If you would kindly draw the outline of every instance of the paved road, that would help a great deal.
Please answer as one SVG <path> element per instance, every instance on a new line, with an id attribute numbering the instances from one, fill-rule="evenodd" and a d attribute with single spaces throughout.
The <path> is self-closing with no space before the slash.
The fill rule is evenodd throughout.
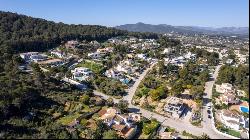
<path id="1" fill-rule="evenodd" d="M 147 74 L 149 70 L 151 70 L 153 67 L 157 62 L 156 62 L 152 64 L 151 65 L 151 66 L 145 70 L 143 72 L 139 77 L 139 78 L 135 80 L 135 82 L 132 87 L 131 87 L 127 90 L 125 90 L 129 93 L 123 97 L 123 99 L 128 101 L 130 104 L 131 102 L 136 90 L 140 83 L 144 78 Z"/>
<path id="2" fill-rule="evenodd" d="M 132 105 L 131 102 L 135 92 L 140 83 L 146 75 L 147 74 L 149 70 L 151 70 L 155 63 L 154 63 L 142 73 L 139 77 L 135 82 L 133 86 L 128 89 L 128 93 L 123 99 L 128 101 L 129 103 L 129 110 L 133 112 L 141 113 L 142 115 L 143 116 L 149 119 L 155 118 L 156 119 L 164 126 L 169 126 L 176 129 L 177 131 L 181 132 L 185 130 L 186 132 L 191 133 L 195 135 L 201 135 L 204 133 L 208 134 L 210 138 L 215 139 L 228 139 L 233 137 L 226 137 L 214 131 L 211 120 L 207 120 L 206 109 L 203 112 L 204 121 L 203 124 L 204 128 L 201 128 L 194 126 L 189 123 L 183 123 L 183 121 L 177 119 L 169 118 L 166 117 L 153 112 L 151 112 L 140 107 Z M 211 98 L 212 93 L 212 89 L 214 82 L 214 80 L 213 80 L 206 83 L 205 93 L 207 93 L 208 94 L 203 97 L 206 98 Z M 111 97 L 100 92 L 95 90 L 94 93 L 95 95 L 102 96 L 102 98 L 107 99 Z M 216 79 L 220 66 L 217 66 L 214 75 L 213 73 L 213 78 Z M 120 99 L 117 99 L 113 98 L 113 102 L 118 103 Z M 206 122 L 208 121 L 209 123 Z"/>
<path id="3" fill-rule="evenodd" d="M 226 139 L 230 139 L 235 138 L 236 140 L 236 137 L 231 136 L 224 134 L 222 135 L 217 133 L 222 133 L 217 131 L 214 125 L 214 123 L 212 111 L 210 108 L 211 112 L 211 114 L 212 118 L 210 120 L 208 117 L 208 112 L 207 114 L 208 106 L 209 105 L 213 106 L 212 105 L 212 101 L 211 103 L 212 97 L 212 92 L 213 86 L 215 82 L 218 75 L 219 70 L 222 65 L 218 65 L 215 70 L 212 76 L 210 81 L 206 82 L 205 87 L 205 92 L 204 90 L 205 95 L 203 97 L 203 102 L 204 102 L 203 106 L 204 108 L 202 112 L 203 120 L 202 122 L 203 128 L 204 131 L 208 133 L 211 138 Z"/>
<path id="4" fill-rule="evenodd" d="M 98 96 L 101 96 L 103 99 L 108 100 L 106 99 L 110 98 L 110 96 L 102 93 L 103 92 L 100 92 L 96 90 L 94 90 L 93 93 Z M 115 103 L 117 103 L 121 100 L 113 98 L 112 98 L 114 102 Z"/>
<path id="5" fill-rule="evenodd" d="M 219 70 L 221 66 L 222 65 L 217 65 L 219 66 L 216 66 L 215 70 L 212 76 L 211 75 L 211 80 L 205 83 L 205 92 L 204 90 L 205 95 L 203 97 L 203 108 L 202 113 L 203 119 L 202 123 L 203 127 L 203 131 L 207 133 L 210 137 L 210 138 L 227 139 L 230 137 L 226 137 L 222 135 L 221 135 L 214 131 L 213 127 L 214 127 L 212 123 L 213 123 L 213 119 L 211 118 L 210 120 L 208 117 L 208 112 L 207 114 L 208 107 L 206 106 L 211 105 L 212 93 L 213 86 L 218 75 Z M 212 116 L 212 112 L 211 110 L 211 114 Z"/>

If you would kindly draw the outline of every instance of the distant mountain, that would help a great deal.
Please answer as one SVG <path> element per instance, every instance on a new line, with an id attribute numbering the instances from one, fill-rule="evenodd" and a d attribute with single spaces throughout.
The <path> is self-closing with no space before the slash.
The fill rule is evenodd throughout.
<path id="1" fill-rule="evenodd" d="M 249 28 L 247 27 L 228 27 L 216 28 L 208 27 L 190 26 L 175 26 L 163 24 L 155 25 L 147 24 L 140 22 L 139 23 L 133 24 L 128 24 L 117 26 L 115 28 L 123 30 L 133 31 L 140 32 L 145 32 L 164 33 L 176 32 L 178 33 L 193 34 L 197 33 L 200 34 L 211 34 L 230 35 L 238 35 L 249 36 Z"/>

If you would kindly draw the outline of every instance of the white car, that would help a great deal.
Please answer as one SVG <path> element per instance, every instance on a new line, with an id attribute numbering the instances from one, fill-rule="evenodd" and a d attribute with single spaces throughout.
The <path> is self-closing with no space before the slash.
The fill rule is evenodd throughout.
<path id="1" fill-rule="evenodd" d="M 211 103 L 208 103 L 207 105 L 208 109 L 211 109 Z"/>

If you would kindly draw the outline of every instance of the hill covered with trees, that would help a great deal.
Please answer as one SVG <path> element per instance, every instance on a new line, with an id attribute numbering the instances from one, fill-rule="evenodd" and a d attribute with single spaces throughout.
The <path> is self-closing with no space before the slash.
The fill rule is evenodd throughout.
<path id="1" fill-rule="evenodd" d="M 81 40 L 79 41 L 85 40 L 90 41 L 92 40 L 103 41 L 113 37 L 120 36 L 126 36 L 128 35 L 143 38 L 158 38 L 158 35 L 153 33 L 146 33 L 132 32 L 124 31 L 113 28 L 109 28 L 104 26 L 94 25 L 70 25 L 62 23 L 56 23 L 52 21 L 48 21 L 43 19 L 30 17 L 29 16 L 21 15 L 15 13 L 7 12 L 0 11 L 0 56 L 6 56 L 0 60 L 0 72 L 1 70 L 1 64 L 4 64 L 2 60 L 9 60 L 13 53 L 21 52 L 34 51 L 44 51 L 51 48 L 58 46 L 61 42 L 71 40 Z"/>
<path id="2" fill-rule="evenodd" d="M 129 35 L 145 37 L 145 38 L 150 37 L 157 38 L 157 35 L 152 33 L 147 33 L 141 34 L 143 33 L 129 32 L 120 30 L 113 28 L 109 28 L 104 26 L 94 25 L 70 25 L 62 23 L 56 23 L 52 21 L 47 21 L 43 19 L 35 18 L 23 15 L 7 12 L 0 12 L 0 41 L 1 43 L 5 42 L 15 46 L 15 50 L 21 51 L 36 50 L 36 51 L 45 49 L 48 47 L 53 47 L 53 46 L 61 43 L 61 41 L 65 41 L 74 39 L 83 40 L 87 40 L 89 41 L 94 40 L 101 41 L 109 39 L 109 38 L 124 35 Z"/>
<path id="3" fill-rule="evenodd" d="M 66 101 L 74 103 L 79 101 L 79 95 L 86 94 L 93 98 L 92 92 L 83 93 L 60 81 L 59 79 L 51 78 L 50 73 L 43 73 L 38 65 L 32 65 L 33 74 L 31 75 L 22 72 L 17 68 L 22 62 L 18 56 L 18 53 L 32 51 L 44 51 L 58 46 L 63 42 L 70 40 L 85 40 L 90 41 L 95 40 L 100 41 L 104 41 L 110 38 L 118 36 L 133 36 L 143 38 L 158 38 L 158 34 L 147 33 L 128 32 L 96 25 L 70 25 L 62 23 L 57 23 L 14 13 L 6 12 L 0 12 L 0 138 L 77 138 L 76 135 L 71 135 L 66 131 L 64 126 L 58 125 L 51 116 L 54 114 L 68 114 L 64 110 L 64 105 Z M 95 130 L 93 133 L 87 132 L 90 136 L 94 136 Z M 95 138 L 100 138 L 100 136 L 96 136 Z"/>

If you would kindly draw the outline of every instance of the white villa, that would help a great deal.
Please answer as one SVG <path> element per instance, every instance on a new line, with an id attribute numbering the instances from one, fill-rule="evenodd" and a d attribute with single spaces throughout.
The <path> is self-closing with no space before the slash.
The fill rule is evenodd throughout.
<path id="1" fill-rule="evenodd" d="M 36 62 L 47 60 L 48 56 L 47 58 L 47 55 L 42 54 L 39 54 L 35 55 L 31 55 L 30 58 L 31 61 Z"/>
<path id="2" fill-rule="evenodd" d="M 37 53 L 39 52 L 28 52 L 26 53 L 22 53 L 21 52 L 20 57 L 26 61 L 30 60 L 30 56 L 35 55 L 39 54 Z"/>
<path id="3" fill-rule="evenodd" d="M 172 50 L 171 48 L 165 48 L 163 52 L 161 53 L 164 54 L 169 54 L 173 51 Z"/>
<path id="4" fill-rule="evenodd" d="M 231 110 L 227 110 L 223 109 L 225 110 L 221 110 L 219 114 L 221 122 L 228 127 L 233 129 L 236 130 L 240 130 L 240 127 L 247 128 L 245 127 L 249 127 L 247 123 L 248 123 L 248 120 L 245 120 L 244 117 L 239 115 L 238 113 L 230 111 Z"/>
<path id="5" fill-rule="evenodd" d="M 167 101 L 164 107 L 164 111 L 166 111 L 166 112 L 171 114 L 174 118 L 178 118 L 181 117 L 182 114 L 185 109 L 185 107 L 182 99 L 175 97 L 169 97 L 168 96 Z"/>
<path id="6" fill-rule="evenodd" d="M 118 80 L 125 84 L 128 84 L 132 79 L 127 77 L 124 73 L 121 73 L 121 72 L 114 69 L 108 69 L 110 70 L 105 70 L 107 71 L 103 74 L 106 76 L 110 78 L 113 78 Z"/>
<path id="7" fill-rule="evenodd" d="M 226 61 L 226 65 L 227 64 L 231 65 L 232 64 L 234 60 L 232 59 L 227 59 Z"/>
<path id="8" fill-rule="evenodd" d="M 110 77 L 108 78 L 113 78 L 118 79 L 121 75 L 121 73 L 112 69 L 110 69 L 105 72 L 105 76 Z"/>
<path id="9" fill-rule="evenodd" d="M 73 70 L 71 70 L 73 80 L 74 79 L 76 79 L 80 81 L 84 81 L 88 80 L 91 76 L 92 75 L 92 71 L 90 69 L 83 67 L 78 67 Z"/>
<path id="10" fill-rule="evenodd" d="M 21 52 L 20 57 L 26 61 L 27 62 L 38 62 L 42 61 L 47 60 L 48 56 L 44 54 L 40 54 L 37 52 L 28 52 L 26 53 L 22 53 Z"/>
<path id="11" fill-rule="evenodd" d="M 136 56 L 141 59 L 146 60 L 147 58 L 146 54 L 137 54 Z"/>
<path id="12" fill-rule="evenodd" d="M 93 59 L 99 59 L 101 57 L 100 53 L 96 52 L 92 53 L 88 53 L 88 57 L 92 58 Z"/>
<path id="13" fill-rule="evenodd" d="M 232 84 L 228 83 L 223 83 L 220 85 L 216 85 L 216 90 L 217 92 L 222 93 L 229 92 L 234 93 L 234 90 Z"/>
<path id="14" fill-rule="evenodd" d="M 193 53 L 189 52 L 183 56 L 187 59 L 191 59 L 192 60 L 196 59 L 196 54 L 191 54 Z"/>

